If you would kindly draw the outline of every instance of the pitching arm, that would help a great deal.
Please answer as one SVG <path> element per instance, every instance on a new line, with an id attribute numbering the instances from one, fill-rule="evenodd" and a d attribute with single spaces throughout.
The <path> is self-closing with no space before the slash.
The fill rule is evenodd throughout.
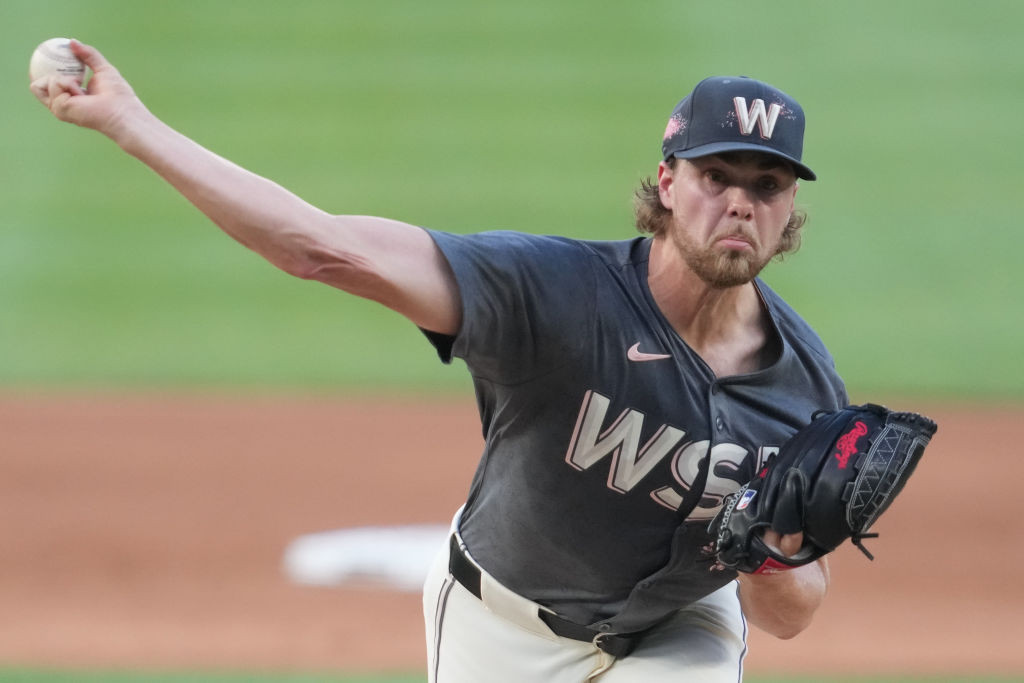
<path id="1" fill-rule="evenodd" d="M 397 221 L 367 216 L 336 216 L 323 212 L 272 181 L 252 173 L 215 154 L 171 128 L 149 112 L 120 73 L 96 49 L 73 40 L 71 49 L 94 73 L 86 92 L 71 78 L 45 77 L 30 84 L 34 94 L 58 119 L 100 132 L 158 173 L 227 234 L 283 270 L 298 277 L 317 280 L 392 308 L 419 326 L 440 333 L 455 334 L 460 323 L 460 301 L 454 278 L 443 256 L 423 229 Z"/>

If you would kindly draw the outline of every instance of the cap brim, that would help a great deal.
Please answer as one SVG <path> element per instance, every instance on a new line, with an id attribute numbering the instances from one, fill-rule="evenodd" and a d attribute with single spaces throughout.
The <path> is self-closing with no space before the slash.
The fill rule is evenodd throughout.
<path id="1" fill-rule="evenodd" d="M 816 175 L 808 166 L 788 155 L 783 154 L 772 148 L 754 143 L 732 142 L 716 142 L 673 153 L 670 156 L 686 159 L 692 159 L 732 151 L 755 151 L 784 159 L 793 166 L 796 176 L 801 179 L 812 181 L 816 180 Z"/>

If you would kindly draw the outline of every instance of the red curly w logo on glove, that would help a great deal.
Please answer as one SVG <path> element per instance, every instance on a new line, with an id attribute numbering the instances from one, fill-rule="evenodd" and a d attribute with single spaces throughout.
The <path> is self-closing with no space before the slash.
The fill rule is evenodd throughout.
<path id="1" fill-rule="evenodd" d="M 856 443 L 859 438 L 867 433 L 868 430 L 865 422 L 857 421 L 853 429 L 849 432 L 838 439 L 836 445 L 837 452 L 834 454 L 838 461 L 838 469 L 846 469 L 849 459 L 853 454 L 857 453 L 857 448 Z"/>

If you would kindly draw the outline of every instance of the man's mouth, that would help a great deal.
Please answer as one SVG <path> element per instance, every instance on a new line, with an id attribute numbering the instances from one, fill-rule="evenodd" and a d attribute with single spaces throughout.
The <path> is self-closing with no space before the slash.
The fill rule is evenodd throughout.
<path id="1" fill-rule="evenodd" d="M 717 240 L 717 244 L 729 249 L 740 250 L 754 250 L 754 241 L 749 237 L 740 233 L 733 233 L 725 236 Z"/>

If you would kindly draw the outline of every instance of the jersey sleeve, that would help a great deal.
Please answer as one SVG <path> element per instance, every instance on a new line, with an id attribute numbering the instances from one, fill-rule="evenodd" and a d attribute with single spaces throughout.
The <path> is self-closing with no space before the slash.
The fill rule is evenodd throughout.
<path id="1" fill-rule="evenodd" d="M 461 299 L 462 319 L 460 328 L 454 337 L 426 334 L 445 362 L 454 356 L 464 359 L 474 376 L 505 384 L 527 381 L 548 372 L 573 357 L 593 334 L 593 297 L 579 294 L 594 287 L 594 263 L 588 251 L 577 242 L 570 239 L 504 231 L 462 235 L 427 230 L 450 264 L 456 279 Z"/>

